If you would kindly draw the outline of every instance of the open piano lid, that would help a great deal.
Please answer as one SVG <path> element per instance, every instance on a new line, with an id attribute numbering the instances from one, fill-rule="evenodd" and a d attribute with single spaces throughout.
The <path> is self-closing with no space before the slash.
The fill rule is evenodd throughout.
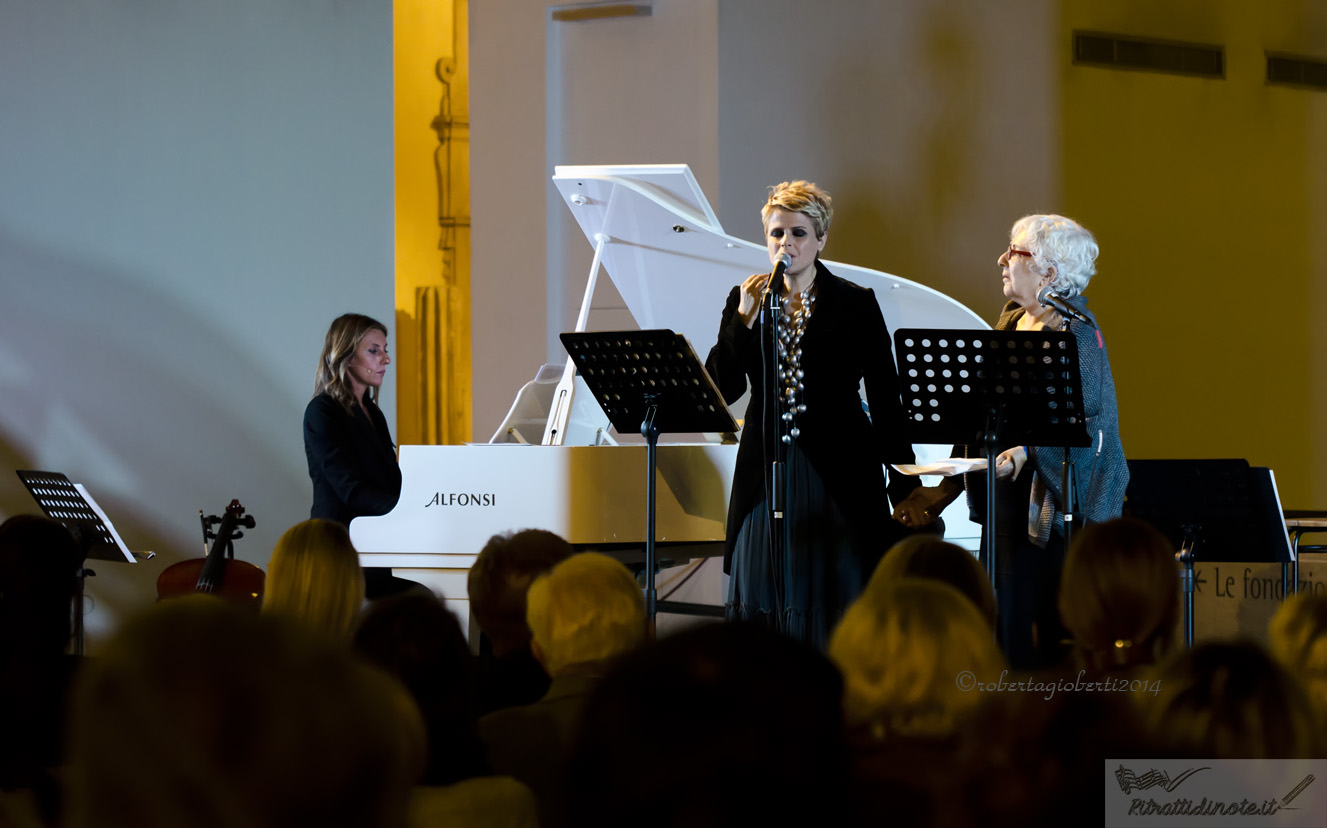
<path id="1" fill-rule="evenodd" d="M 701 355 L 707 354 L 717 336 L 722 309 L 730 289 L 753 273 L 768 272 L 770 265 L 765 247 L 726 234 L 687 165 L 556 166 L 553 182 L 593 247 L 601 233 L 607 238 L 601 262 L 641 329 L 670 328 L 686 336 Z M 834 274 L 875 291 L 890 331 L 903 327 L 986 329 L 990 326 L 970 309 L 938 291 L 892 274 L 825 260 Z"/>

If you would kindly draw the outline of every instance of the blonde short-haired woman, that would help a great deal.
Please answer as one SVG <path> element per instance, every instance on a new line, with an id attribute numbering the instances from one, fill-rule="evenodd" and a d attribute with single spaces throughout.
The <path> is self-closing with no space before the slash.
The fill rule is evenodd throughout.
<path id="1" fill-rule="evenodd" d="M 770 274 L 755 274 L 731 290 L 706 367 L 730 405 L 750 390 L 730 497 L 724 570 L 732 575 L 726 606 L 727 617 L 763 623 L 822 648 L 835 622 L 860 591 L 874 550 L 888 547 L 904 530 L 889 518 L 889 501 L 897 503 L 920 483 L 892 472 L 887 488 L 884 465 L 913 462 L 914 454 L 906 435 L 890 335 L 874 292 L 834 275 L 821 260 L 833 214 L 831 196 L 812 182 L 792 181 L 774 186 L 760 212 L 770 265 L 787 258 L 782 283 L 774 285 L 782 309 L 762 319 L 761 299 Z M 786 491 L 787 545 L 779 541 L 780 530 L 771 519 Z M 786 455 L 784 479 L 774 482 L 770 464 Z M 862 407 L 859 389 L 864 382 L 870 414 Z M 771 327 L 777 331 L 779 356 L 775 357 Z M 776 377 L 771 372 L 777 362 L 783 371 Z"/>

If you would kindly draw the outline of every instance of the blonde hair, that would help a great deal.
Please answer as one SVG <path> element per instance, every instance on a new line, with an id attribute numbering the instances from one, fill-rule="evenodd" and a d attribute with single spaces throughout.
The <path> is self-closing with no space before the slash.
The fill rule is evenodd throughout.
<path id="1" fill-rule="evenodd" d="M 1288 598 L 1272 618 L 1269 628 L 1269 646 L 1274 657 L 1299 679 L 1307 693 L 1323 726 L 1327 729 L 1327 594 L 1302 592 Z"/>
<path id="2" fill-rule="evenodd" d="M 386 326 L 372 318 L 361 314 L 344 314 L 333 321 L 327 333 L 315 376 L 314 397 L 325 392 L 349 412 L 355 399 L 349 377 L 349 366 L 363 338 L 371 331 L 376 330 L 387 336 L 388 332 Z M 380 389 L 370 385 L 368 389 L 372 401 L 376 404 Z"/>
<path id="3" fill-rule="evenodd" d="M 770 194 L 761 209 L 762 225 L 767 225 L 771 214 L 776 209 L 805 214 L 811 222 L 817 239 L 823 239 L 831 224 L 833 212 L 830 194 L 813 183 L 803 180 L 796 180 L 769 187 Z"/>
<path id="4" fill-rule="evenodd" d="M 637 647 L 644 640 L 645 618 L 643 595 L 630 571 L 619 561 L 599 553 L 580 553 L 567 558 L 531 584 L 527 597 L 527 621 L 548 673 L 554 677 L 571 665 L 606 660 Z"/>
<path id="5" fill-rule="evenodd" d="M 931 534 L 917 534 L 909 537 L 897 543 L 887 551 L 873 573 L 864 591 L 886 589 L 905 577 L 933 580 L 953 587 L 973 603 L 994 629 L 996 617 L 996 600 L 986 571 L 971 552 Z"/>
<path id="6" fill-rule="evenodd" d="M 867 592 L 851 605 L 831 637 L 827 652 L 844 676 L 844 716 L 850 727 L 870 726 L 877 734 L 945 735 L 953 732 L 959 721 L 976 707 L 984 695 L 969 684 L 960 687 L 963 676 L 982 682 L 997 682 L 1006 664 L 994 640 L 992 628 L 970 600 L 946 583 L 905 577 L 886 587 Z"/>
<path id="7" fill-rule="evenodd" d="M 1062 572 L 1058 602 L 1060 616 L 1084 665 L 1100 669 L 1158 662 L 1170 648 L 1180 613 L 1178 567 L 1170 541 L 1151 525 L 1133 518 L 1120 518 L 1089 525 L 1079 532 L 1067 555 Z"/>
<path id="8" fill-rule="evenodd" d="M 292 526 L 279 539 L 269 563 L 266 579 L 262 611 L 290 618 L 333 641 L 347 641 L 364 600 L 364 577 L 358 558 L 345 527 L 338 523 L 321 519 L 312 519 Z"/>

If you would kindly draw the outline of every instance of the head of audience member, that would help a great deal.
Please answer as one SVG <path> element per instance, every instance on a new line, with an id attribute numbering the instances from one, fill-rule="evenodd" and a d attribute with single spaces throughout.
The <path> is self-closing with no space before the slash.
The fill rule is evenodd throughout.
<path id="1" fill-rule="evenodd" d="M 849 728 L 880 738 L 890 735 L 942 737 L 953 733 L 963 718 L 973 710 L 984 695 L 964 685 L 963 676 L 979 682 L 996 682 L 1007 667 L 995 641 L 989 622 L 966 597 L 945 583 L 906 577 L 888 586 L 868 591 L 849 607 L 830 639 L 828 654 L 844 676 L 844 716 Z"/>
<path id="2" fill-rule="evenodd" d="M 1058 600 L 1061 619 L 1072 638 L 1080 666 L 1097 672 L 1155 663 L 1165 657 L 1171 647 L 1180 613 L 1178 568 L 1172 546 L 1165 536 L 1146 522 L 1131 518 L 1121 518 L 1089 525 L 1078 532 L 1063 566 Z"/>
<path id="3" fill-rule="evenodd" d="M 264 588 L 263 611 L 292 619 L 331 641 L 347 641 L 363 604 L 365 595 L 364 577 L 356 551 L 351 543 L 347 529 L 339 523 L 321 519 L 309 519 L 288 529 L 278 541 L 269 562 Z"/>
<path id="4" fill-rule="evenodd" d="M 471 610 L 478 625 L 490 642 L 495 656 L 501 658 L 514 653 L 529 651 L 531 634 L 526 618 L 526 600 L 529 587 L 534 579 L 574 553 L 572 546 L 554 532 L 538 529 L 527 529 L 518 532 L 495 535 L 485 544 L 468 574 L 468 592 Z"/>
<path id="5" fill-rule="evenodd" d="M 567 558 L 530 584 L 527 600 L 527 621 L 532 632 L 532 650 L 550 677 L 555 679 L 564 674 L 582 670 L 598 671 L 608 661 L 639 646 L 645 637 L 645 615 L 642 591 L 631 572 L 619 561 L 598 553 L 580 553 Z"/>
<path id="6" fill-rule="evenodd" d="M 1288 598 L 1273 617 L 1269 630 L 1269 644 L 1272 655 L 1300 681 L 1317 713 L 1323 729 L 1327 731 L 1327 594 L 1305 591 Z"/>
<path id="7" fill-rule="evenodd" d="M 841 680 L 829 661 L 817 650 L 755 623 L 702 624 L 653 643 L 619 660 L 591 694 L 566 768 L 566 824 L 595 828 L 628 824 L 648 828 L 723 828 L 736 825 L 837 825 L 846 801 L 846 754 L 842 729 Z"/>
<path id="8" fill-rule="evenodd" d="M 429 785 L 446 785 L 487 772 L 476 727 L 474 661 L 456 616 L 432 593 L 416 590 L 375 601 L 365 612 L 354 635 L 354 649 L 363 658 L 397 678 L 410 693 L 423 716 L 429 743 L 428 766 L 420 782 Z"/>
<path id="9" fill-rule="evenodd" d="M 274 828 L 293 825 L 348 826 L 402 826 L 409 792 L 424 763 L 424 738 L 418 712 L 399 683 L 283 618 L 256 614 L 210 596 L 197 595 L 161 603 L 126 624 L 90 665 L 76 686 L 70 731 L 70 825 L 151 828 Z"/>
<path id="10" fill-rule="evenodd" d="M 77 573 L 81 563 L 79 549 L 73 537 L 61 523 L 44 517 L 19 514 L 0 523 L 0 662 L 13 658 L 45 657 L 65 653 L 72 635 L 71 602 L 77 590 Z"/>
<path id="11" fill-rule="evenodd" d="M 314 397 L 325 392 L 348 411 L 357 401 L 356 392 L 362 393 L 367 390 L 373 402 L 377 402 L 381 384 L 381 371 L 390 361 L 386 354 L 386 340 L 388 331 L 385 325 L 366 315 L 351 313 L 336 318 L 329 327 L 315 376 Z"/>
<path id="12" fill-rule="evenodd" d="M 1220 759 L 1248 758 L 1310 758 L 1323 749 L 1323 734 L 1314 727 L 1315 716 L 1301 684 L 1260 646 L 1252 642 L 1208 642 L 1178 654 L 1155 673 L 1159 688 L 1146 707 L 1147 724 L 1171 756 Z"/>
<path id="13" fill-rule="evenodd" d="M 935 535 L 917 534 L 904 539 L 890 548 L 876 568 L 865 590 L 885 589 L 905 577 L 933 580 L 952 586 L 971 601 L 994 628 L 996 617 L 996 602 L 989 578 L 985 570 L 972 553 Z"/>
<path id="14" fill-rule="evenodd" d="M 1116 692 L 1073 690 L 1075 679 L 1032 678 L 1024 682 L 1025 693 L 1011 689 L 989 694 L 965 727 L 965 736 L 947 769 L 947 788 L 935 799 L 934 825 L 992 828 L 1059 828 L 1066 825 L 1087 825 L 1099 821 L 1106 805 L 1102 774 L 1105 760 L 1116 758 L 1146 758 L 1159 756 L 1143 726 L 1131 697 L 1139 694 L 1116 686 Z"/>

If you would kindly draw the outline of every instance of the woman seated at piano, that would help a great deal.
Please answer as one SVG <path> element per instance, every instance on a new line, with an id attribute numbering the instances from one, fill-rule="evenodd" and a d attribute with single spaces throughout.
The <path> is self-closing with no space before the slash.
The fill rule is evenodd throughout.
<path id="1" fill-rule="evenodd" d="M 382 323 L 362 314 L 344 314 L 333 321 L 327 333 L 316 373 L 314 396 L 305 409 L 303 428 L 306 456 L 313 487 L 313 502 L 310 517 L 330 520 L 346 526 L 356 517 L 382 515 L 392 510 L 400 494 L 402 478 L 386 419 L 376 403 L 388 364 L 387 329 Z M 365 568 L 366 595 L 371 598 L 414 587 L 415 583 L 392 577 L 390 568 Z"/>
<path id="2" fill-rule="evenodd" d="M 890 334 L 873 291 L 835 276 L 819 259 L 833 217 L 830 194 L 810 182 L 796 181 L 776 185 L 760 211 L 771 265 L 787 257 L 782 277 L 773 284 L 780 310 L 767 320 L 760 303 L 771 274 L 755 274 L 730 291 L 716 342 L 705 365 L 730 405 L 750 388 L 729 505 L 724 570 L 731 575 L 726 611 L 728 617 L 762 622 L 822 648 L 845 608 L 856 598 L 878 557 L 905 530 L 890 518 L 889 500 L 898 503 L 920 483 L 891 471 L 888 487 L 882 465 L 914 462 L 913 448 L 906 439 Z M 772 462 L 781 458 L 787 500 L 784 515 L 791 543 L 776 542 L 783 532 L 772 514 Z M 782 374 L 770 383 L 774 358 L 770 325 L 778 336 Z M 869 412 L 864 410 L 858 389 L 864 379 Z"/>
<path id="3" fill-rule="evenodd" d="M 1082 294 L 1094 274 L 1099 248 L 1092 234 L 1077 222 L 1059 215 L 1029 215 L 1017 221 L 1011 230 L 1009 247 L 998 256 L 1005 305 L 995 326 L 997 330 L 1038 331 L 1069 331 L 1077 343 L 1086 423 L 1092 446 L 1071 449 L 1080 526 L 1120 516 L 1129 475 L 1119 434 L 1115 387 L 1104 342 Z M 1011 665 L 1028 670 L 1058 661 L 1057 645 L 1064 636 L 1055 602 L 1065 555 L 1062 487 L 1064 449 L 1059 447 L 1009 446 L 996 457 L 996 565 L 999 636 Z M 985 471 L 944 479 L 938 487 L 918 489 L 896 509 L 895 517 L 908 526 L 926 525 L 966 489 L 973 522 L 983 522 L 985 511 Z M 980 446 L 954 446 L 955 456 L 985 456 Z M 1066 313 L 1053 306 L 1058 300 Z"/>

